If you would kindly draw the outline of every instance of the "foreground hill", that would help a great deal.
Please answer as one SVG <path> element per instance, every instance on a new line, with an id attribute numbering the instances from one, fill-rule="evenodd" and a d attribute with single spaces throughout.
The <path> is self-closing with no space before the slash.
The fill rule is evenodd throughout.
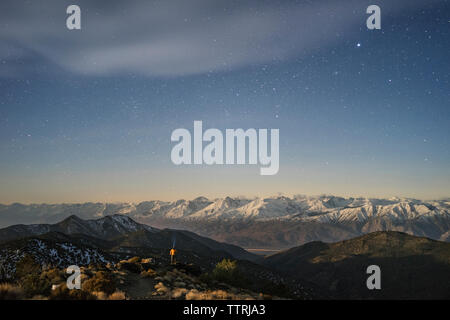
<path id="1" fill-rule="evenodd" d="M 66 235 L 75 235 L 78 237 L 83 236 L 86 243 L 90 242 L 92 246 L 99 247 L 107 246 L 111 248 L 117 248 L 123 251 L 126 248 L 155 248 L 167 250 L 176 245 L 177 249 L 188 251 L 192 251 L 207 256 L 217 256 L 232 257 L 238 259 L 245 259 L 254 260 L 258 258 L 239 247 L 215 241 L 195 234 L 191 232 L 180 230 L 161 230 L 142 224 L 138 223 L 129 217 L 122 215 L 112 215 L 94 220 L 85 220 L 73 215 L 60 222 L 53 224 L 15 225 L 6 228 L 0 229 L 0 243 L 28 237 L 39 236 L 51 233 L 60 233 Z M 103 243 L 98 242 L 103 239 Z"/>
<path id="2" fill-rule="evenodd" d="M 450 244 L 429 239 L 416 237 L 398 232 L 376 232 L 353 239 L 336 243 L 328 244 L 320 242 L 312 242 L 265 258 L 264 265 L 299 279 L 306 279 L 323 288 L 328 289 L 333 298 L 353 299 L 450 299 Z M 381 268 L 381 290 L 368 290 L 366 286 L 367 275 L 366 268 L 373 263 Z"/>
<path id="3" fill-rule="evenodd" d="M 286 197 L 285 196 L 249 199 L 227 197 L 216 199 L 208 199 L 202 196 L 192 200 L 180 200 L 171 202 L 154 200 L 137 203 L 108 203 L 5 205 L 0 205 L 0 226 L 22 223 L 57 223 L 59 219 L 75 215 L 84 219 L 102 218 L 117 214 L 125 215 L 141 223 L 163 228 L 178 228 L 191 231 L 218 241 L 235 244 L 242 247 L 282 249 L 300 245 L 312 241 L 334 242 L 352 238 L 375 231 L 399 231 L 443 241 L 449 241 L 450 219 L 450 200 L 425 201 L 403 198 L 378 199 L 368 198 L 347 198 L 332 196 L 320 196 L 314 197 L 304 196 Z"/>
<path id="4" fill-rule="evenodd" d="M 16 225 L 0 230 L 0 284 L 6 282 L 14 287 L 27 292 L 26 297 L 31 298 L 35 295 L 51 296 L 50 288 L 54 281 L 64 283 L 64 269 L 71 265 L 83 267 L 91 274 L 110 270 L 114 273 L 115 283 L 125 293 L 124 297 L 140 299 L 193 298 L 209 297 L 214 298 L 226 297 L 231 299 L 240 298 L 263 298 L 265 294 L 304 299 L 309 299 L 320 296 L 321 291 L 303 281 L 282 276 L 278 272 L 250 261 L 259 261 L 263 258 L 247 252 L 241 248 L 202 237 L 190 232 L 179 230 L 161 230 L 142 225 L 125 216 L 115 215 L 93 220 L 83 220 L 73 215 L 56 224 L 36 225 Z M 176 243 L 177 251 L 176 258 L 183 269 L 191 269 L 194 278 L 184 277 L 182 273 L 172 274 L 168 277 L 166 273 L 171 267 L 168 251 Z M 235 264 L 236 274 L 223 277 L 229 270 L 225 268 L 218 274 L 214 274 L 213 269 L 221 261 L 230 261 L 225 263 Z M 61 298 L 69 299 L 68 292 L 62 292 Z M 5 290 L 7 286 L 0 288 L 0 300 Z M 33 272 L 33 278 L 28 276 L 28 268 Z M 59 274 L 54 280 L 49 274 Z M 154 281 L 164 276 L 164 280 Z M 131 258 L 131 262 L 122 262 Z M 141 263 L 135 261 L 147 261 Z"/>

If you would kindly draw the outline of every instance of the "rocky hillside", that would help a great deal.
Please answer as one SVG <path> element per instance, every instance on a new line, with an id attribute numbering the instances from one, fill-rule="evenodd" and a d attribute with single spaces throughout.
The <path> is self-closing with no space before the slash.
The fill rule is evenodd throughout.
<path id="1" fill-rule="evenodd" d="M 304 281 L 280 275 L 278 272 L 246 260 L 222 259 L 219 254 L 206 256 L 195 252 L 180 250 L 176 254 L 177 263 L 172 265 L 166 250 L 143 247 L 111 247 L 111 242 L 80 235 L 68 235 L 50 232 L 43 235 L 9 241 L 0 245 L 0 300 L 14 293 L 16 297 L 18 292 L 24 293 L 18 298 L 51 299 L 229 299 L 270 299 L 278 297 L 284 298 L 309 299 L 320 296 L 320 290 Z M 73 264 L 79 266 L 82 271 L 82 291 L 66 290 L 65 283 L 67 276 L 65 269 Z M 50 290 L 56 286 L 56 291 Z"/>
<path id="2" fill-rule="evenodd" d="M 350 240 L 329 244 L 321 242 L 313 242 L 281 252 L 265 258 L 264 265 L 299 279 L 306 279 L 327 290 L 333 298 L 372 299 L 450 299 L 450 243 L 441 242 L 425 238 L 414 237 L 400 232 L 376 232 Z M 366 270 L 369 265 L 378 265 L 381 270 L 381 290 L 368 290 L 366 286 L 367 275 Z"/>
<path id="3" fill-rule="evenodd" d="M 190 251 L 206 256 L 210 256 L 233 257 L 239 259 L 245 259 L 254 260 L 258 258 L 239 247 L 219 242 L 200 236 L 188 231 L 167 229 L 161 230 L 137 222 L 127 216 L 115 214 L 94 220 L 85 220 L 73 215 L 55 224 L 15 225 L 0 230 L 0 242 L 6 242 L 23 238 L 37 236 L 52 233 L 58 233 L 69 235 L 83 236 L 84 241 L 92 244 L 98 247 L 108 247 L 108 250 L 119 249 L 123 251 L 127 248 L 145 248 L 162 249 L 167 250 L 174 246 L 179 250 Z M 103 239 L 103 243 L 98 242 Z"/>

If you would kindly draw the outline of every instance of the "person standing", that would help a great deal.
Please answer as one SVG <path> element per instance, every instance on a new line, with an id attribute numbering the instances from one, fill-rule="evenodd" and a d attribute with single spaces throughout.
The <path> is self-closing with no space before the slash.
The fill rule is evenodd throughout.
<path id="1" fill-rule="evenodd" d="M 175 264 L 175 255 L 176 251 L 173 247 L 170 251 L 171 263 L 172 265 Z"/>

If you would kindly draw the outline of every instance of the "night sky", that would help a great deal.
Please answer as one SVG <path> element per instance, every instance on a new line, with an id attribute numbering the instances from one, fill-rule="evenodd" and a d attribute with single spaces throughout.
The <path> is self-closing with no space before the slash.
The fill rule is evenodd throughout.
<path id="1" fill-rule="evenodd" d="M 285 194 L 332 194 L 346 196 L 390 197 L 397 196 L 431 199 L 450 197 L 450 2 L 443 0 L 258 1 L 181 0 L 175 1 L 37 1 L 1 0 L 0 8 L 0 203 L 164 200 L 195 197 L 254 196 Z M 204 128 L 280 128 L 280 170 L 276 176 L 259 176 L 259 165 L 209 166 L 176 166 L 170 161 L 171 133 L 176 128 L 193 129 L 193 120 L 202 120 Z M 66 29 L 66 9 L 71 3 L 81 6 L 82 30 Z M 366 9 L 371 3 L 381 7 L 381 30 L 368 30 Z"/>

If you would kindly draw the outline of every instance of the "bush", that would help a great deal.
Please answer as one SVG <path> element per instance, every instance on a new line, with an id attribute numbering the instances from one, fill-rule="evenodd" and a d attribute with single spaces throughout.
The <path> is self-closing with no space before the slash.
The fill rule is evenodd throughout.
<path id="1" fill-rule="evenodd" d="M 98 300 L 108 300 L 108 295 L 105 293 L 101 291 L 99 292 L 92 292 L 92 293 L 96 298 Z"/>
<path id="2" fill-rule="evenodd" d="M 191 290 L 186 294 L 185 299 L 188 300 L 233 300 L 240 299 L 240 300 L 252 298 L 251 296 L 247 295 L 237 295 L 227 292 L 223 290 L 216 290 L 210 291 L 212 290 L 204 291 L 200 292 L 200 291 L 193 289 L 195 290 Z"/>
<path id="3" fill-rule="evenodd" d="M 154 270 L 150 268 L 150 269 L 146 270 L 148 271 L 143 271 L 141 272 L 141 276 L 144 278 L 152 278 L 156 276 L 157 274 Z"/>
<path id="4" fill-rule="evenodd" d="M 21 287 L 25 292 L 27 297 L 32 297 L 36 295 L 46 295 L 50 294 L 51 288 L 51 281 L 47 277 L 36 274 L 30 274 L 25 276 L 20 279 L 19 283 Z"/>
<path id="5" fill-rule="evenodd" d="M 71 290 L 67 288 L 66 284 L 62 284 L 62 285 L 58 287 L 54 290 L 51 293 L 49 299 L 52 300 L 95 300 L 96 298 L 97 297 L 92 294 L 84 290 L 78 289 L 73 289 Z"/>
<path id="6" fill-rule="evenodd" d="M 237 261 L 233 261 L 228 259 L 223 259 L 223 260 L 216 264 L 216 266 L 212 273 L 214 277 L 218 279 L 220 278 L 227 279 L 232 277 L 237 271 Z"/>
<path id="7" fill-rule="evenodd" d="M 8 283 L 3 283 L 1 284 L 0 285 L 0 300 L 19 300 L 24 298 L 24 294 L 23 289 L 19 287 Z"/>
<path id="8" fill-rule="evenodd" d="M 223 282 L 235 286 L 240 287 L 244 287 L 248 286 L 248 281 L 240 272 L 237 265 L 237 261 L 233 261 L 228 259 L 224 259 L 216 264 L 215 268 L 210 275 L 206 275 L 200 278 L 206 280 L 212 281 Z"/>
<path id="9" fill-rule="evenodd" d="M 108 297 L 108 300 L 125 300 L 126 298 L 125 293 L 121 291 L 117 291 L 115 292 Z"/>
<path id="10" fill-rule="evenodd" d="M 25 293 L 27 297 L 31 297 L 37 295 L 49 295 L 51 287 L 51 282 L 44 272 L 41 276 L 41 268 L 40 264 L 36 263 L 35 259 L 30 255 L 26 254 L 25 256 L 16 263 L 15 277 L 18 283 Z"/>
<path id="11" fill-rule="evenodd" d="M 141 261 L 141 258 L 136 256 L 134 257 L 133 257 L 127 260 L 127 262 L 132 263 L 137 263 Z"/>
<path id="12" fill-rule="evenodd" d="M 154 262 L 153 258 L 143 258 L 141 261 L 142 264 L 154 264 Z"/>
<path id="13" fill-rule="evenodd" d="M 115 282 L 111 275 L 104 271 L 98 271 L 93 277 L 85 281 L 82 285 L 82 289 L 92 293 L 95 292 L 104 292 L 109 295 L 116 291 L 116 287 Z"/>
<path id="14" fill-rule="evenodd" d="M 65 276 L 64 272 L 56 268 L 52 268 L 43 272 L 42 275 L 49 279 L 49 281 L 53 284 L 61 283 L 65 281 Z"/>
<path id="15" fill-rule="evenodd" d="M 16 263 L 16 267 L 15 276 L 17 280 L 19 280 L 24 277 L 28 276 L 31 274 L 40 274 L 41 270 L 41 267 L 35 260 L 31 255 L 26 254 L 23 258 L 22 258 Z"/>
<path id="16" fill-rule="evenodd" d="M 94 292 L 93 294 L 96 296 L 97 300 L 125 300 L 126 298 L 125 293 L 121 291 L 115 291 L 114 293 L 108 296 L 105 292 Z"/>

